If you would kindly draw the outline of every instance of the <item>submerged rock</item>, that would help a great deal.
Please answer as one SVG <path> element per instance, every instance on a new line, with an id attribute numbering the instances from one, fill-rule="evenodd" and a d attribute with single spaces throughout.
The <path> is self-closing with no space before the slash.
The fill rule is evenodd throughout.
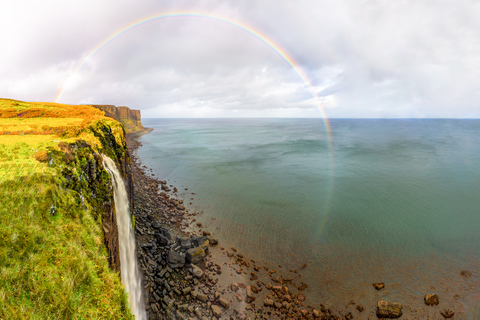
<path id="1" fill-rule="evenodd" d="M 373 283 L 373 285 L 376 290 L 380 290 L 384 288 L 385 287 L 385 283 L 381 282 L 382 283 Z"/>
<path id="2" fill-rule="evenodd" d="M 402 311 L 403 305 L 399 303 L 396 303 L 384 301 L 378 301 L 377 304 L 377 308 L 376 312 L 378 317 L 389 318 L 398 318 L 402 315 Z"/>
<path id="3" fill-rule="evenodd" d="M 431 306 L 440 304 L 439 303 L 439 299 L 437 295 L 435 294 L 427 294 L 424 299 L 425 304 Z"/>

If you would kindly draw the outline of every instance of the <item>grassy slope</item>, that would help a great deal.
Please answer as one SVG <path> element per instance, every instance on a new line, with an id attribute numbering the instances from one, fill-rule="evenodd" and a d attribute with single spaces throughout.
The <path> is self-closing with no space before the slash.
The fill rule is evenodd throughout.
<path id="1" fill-rule="evenodd" d="M 122 139 L 123 130 L 118 122 L 105 118 L 102 111 L 89 106 L 72 106 L 49 103 L 27 103 L 19 101 L 0 99 L 0 319 L 131 319 L 125 294 L 118 275 L 109 269 L 106 250 L 104 246 L 99 213 L 75 191 L 65 187 L 67 183 L 61 173 L 67 169 L 82 180 L 78 166 L 92 155 L 86 154 L 81 159 L 69 151 L 76 141 L 81 140 L 88 142 L 90 150 L 104 151 L 100 141 L 89 128 L 99 125 L 112 127 L 115 139 Z"/>

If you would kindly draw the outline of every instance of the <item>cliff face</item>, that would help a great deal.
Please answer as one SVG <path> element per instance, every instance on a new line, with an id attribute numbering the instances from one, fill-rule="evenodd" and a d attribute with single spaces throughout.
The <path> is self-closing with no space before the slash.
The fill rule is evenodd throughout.
<path id="1" fill-rule="evenodd" d="M 141 131 L 145 129 L 141 122 L 141 117 L 140 110 L 131 109 L 125 106 L 121 106 L 117 107 L 113 105 L 92 105 L 92 106 L 105 112 L 105 115 L 114 119 L 120 122 L 124 125 L 126 133 L 131 133 Z"/>
<path id="2" fill-rule="evenodd" d="M 2 219 L 0 230 L 0 263 L 3 269 L 0 273 L 0 283 L 7 299 L 0 303 L 0 319 L 15 319 L 20 314 L 26 318 L 87 319 L 132 319 L 125 290 L 120 281 L 119 235 L 117 225 L 113 181 L 103 165 L 103 154 L 115 162 L 124 180 L 133 207 L 133 188 L 131 167 L 124 128 L 121 123 L 105 116 L 101 110 L 88 105 L 68 105 L 44 102 L 27 102 L 0 98 L 0 215 Z"/>

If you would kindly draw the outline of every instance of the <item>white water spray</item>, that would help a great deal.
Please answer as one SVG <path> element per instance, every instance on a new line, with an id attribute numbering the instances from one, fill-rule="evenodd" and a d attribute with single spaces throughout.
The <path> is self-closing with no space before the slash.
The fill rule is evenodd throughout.
<path id="1" fill-rule="evenodd" d="M 119 241 L 120 266 L 122 283 L 125 287 L 128 295 L 131 310 L 137 320 L 146 320 L 145 304 L 142 292 L 141 278 L 135 252 L 135 240 L 130 213 L 129 203 L 124 182 L 113 160 L 108 157 L 103 156 L 104 167 L 110 175 L 112 179 L 114 187 L 114 198 Z"/>

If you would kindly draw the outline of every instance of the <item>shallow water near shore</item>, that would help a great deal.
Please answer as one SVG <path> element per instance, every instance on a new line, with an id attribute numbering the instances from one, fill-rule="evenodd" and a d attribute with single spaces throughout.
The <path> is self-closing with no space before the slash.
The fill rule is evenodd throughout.
<path id="1" fill-rule="evenodd" d="M 331 120 L 331 149 L 322 119 L 144 119 L 143 124 L 155 131 L 138 139 L 144 144 L 137 152 L 141 160 L 158 177 L 179 188 L 178 197 L 184 200 L 188 209 L 205 213 L 195 218 L 224 243 L 235 247 L 246 256 L 280 270 L 297 269 L 308 264 L 301 272 L 303 281 L 308 284 L 308 303 L 314 306 L 322 303 L 332 308 L 351 311 L 358 318 L 366 318 L 373 315 L 371 308 L 380 299 L 404 303 L 404 313 L 421 318 L 435 318 L 443 308 L 453 309 L 460 318 L 473 319 L 480 316 L 480 281 L 478 271 L 480 253 L 480 120 Z M 422 296 L 434 292 L 440 296 L 440 306 L 425 309 Z M 353 300 L 367 308 L 361 315 L 348 303 Z M 386 282 L 386 288 L 377 292 L 371 282 Z M 474 274 L 467 279 L 459 274 L 463 270 L 469 270 Z"/>

